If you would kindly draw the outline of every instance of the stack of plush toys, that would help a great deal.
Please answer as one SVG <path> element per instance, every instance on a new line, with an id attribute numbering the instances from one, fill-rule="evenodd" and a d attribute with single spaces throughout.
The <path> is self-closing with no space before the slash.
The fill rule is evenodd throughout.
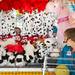
<path id="1" fill-rule="evenodd" d="M 23 66 L 28 63 L 43 63 L 44 58 L 43 60 L 43 58 L 45 53 L 48 51 L 50 52 L 49 55 L 49 56 L 54 57 L 56 57 L 60 54 L 58 53 L 54 53 L 58 51 L 59 50 L 53 50 L 53 46 L 54 47 L 57 45 L 54 37 L 54 40 L 52 37 L 48 38 L 41 36 L 36 35 L 38 36 L 30 36 L 32 37 L 24 36 L 26 37 L 20 35 L 21 31 L 20 28 L 16 27 L 14 28 L 16 29 L 14 29 L 16 33 L 16 35 L 12 37 L 10 34 L 7 36 L 7 38 L 3 36 L 3 40 L 0 40 L 0 66 Z"/>
<path id="2" fill-rule="evenodd" d="M 45 11 L 43 12 L 38 13 L 36 12 L 31 13 L 33 14 L 25 13 L 22 15 L 16 17 L 16 16 L 12 14 L 13 10 L 12 11 L 8 13 L 2 12 L 0 14 L 1 15 L 0 22 L 0 30 L 1 28 L 0 36 L 1 34 L 0 39 L 1 39 L 0 42 L 0 66 L 23 66 L 27 64 L 28 63 L 43 63 L 44 59 L 44 55 L 48 50 L 49 52 L 49 56 L 52 57 L 58 57 L 59 55 L 58 44 L 56 40 L 57 28 L 55 25 L 56 21 L 56 19 L 53 13 L 46 13 Z"/>

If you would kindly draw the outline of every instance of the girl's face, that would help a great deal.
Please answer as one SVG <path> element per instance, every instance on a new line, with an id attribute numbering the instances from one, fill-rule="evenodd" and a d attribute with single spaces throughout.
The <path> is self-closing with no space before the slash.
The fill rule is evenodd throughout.
<path id="1" fill-rule="evenodd" d="M 67 45 L 72 47 L 74 52 L 75 52 L 75 42 L 68 38 L 67 37 L 64 33 L 64 43 L 68 44 Z"/>

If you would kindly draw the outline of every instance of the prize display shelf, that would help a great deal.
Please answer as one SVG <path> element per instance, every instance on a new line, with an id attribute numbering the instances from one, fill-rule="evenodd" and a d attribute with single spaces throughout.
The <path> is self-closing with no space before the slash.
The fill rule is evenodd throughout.
<path id="1" fill-rule="evenodd" d="M 0 75 L 42 75 L 42 69 L 40 68 L 0 68 Z M 49 67 L 48 72 L 44 73 L 47 75 L 55 75 L 54 70 L 54 68 L 50 68 Z"/>

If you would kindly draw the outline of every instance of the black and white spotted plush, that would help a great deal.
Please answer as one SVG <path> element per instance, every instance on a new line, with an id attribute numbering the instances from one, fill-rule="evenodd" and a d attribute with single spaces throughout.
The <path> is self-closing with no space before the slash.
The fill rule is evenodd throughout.
<path id="1" fill-rule="evenodd" d="M 45 43 L 40 43 L 38 40 L 37 45 L 36 51 L 32 44 L 31 45 L 28 39 L 28 45 L 25 45 L 24 48 L 26 49 L 24 49 L 26 53 L 22 55 L 22 54 L 15 55 L 17 56 L 15 58 L 14 55 L 7 55 L 9 54 L 5 55 L 9 58 L 7 58 L 8 62 L 8 66 L 14 66 L 16 63 L 16 66 L 21 66 L 25 65 L 25 62 L 29 63 L 34 62 L 35 59 L 36 61 L 37 62 L 42 63 L 44 58 L 44 56 L 47 51 L 48 48 L 48 51 L 52 51 L 52 49 L 56 44 L 55 42 L 54 44 L 53 38 L 56 38 L 57 35 L 55 35 L 54 28 L 55 23 L 56 19 L 54 13 L 51 12 L 47 13 L 44 11 L 38 12 L 34 12 L 31 14 L 26 12 L 23 14 L 19 16 L 16 16 L 15 10 L 12 9 L 11 11 L 7 13 L 2 11 L 1 13 L 0 11 L 0 35 L 6 35 L 10 33 L 11 35 L 15 35 L 14 30 L 15 27 L 19 27 L 21 30 L 21 32 L 22 30 L 21 35 L 25 36 L 26 35 L 30 36 L 39 34 L 38 35 L 48 36 L 47 37 L 44 42 Z M 3 59 L 2 58 L 2 57 L 5 58 L 3 57 L 5 56 L 1 56 L 1 63 Z M 47 45 L 47 50 L 46 48 Z M 15 59 L 15 64 L 14 62 Z"/>
<path id="2" fill-rule="evenodd" d="M 26 60 L 26 62 L 30 63 L 34 62 L 34 59 L 35 55 L 34 54 L 35 50 L 34 46 L 29 42 L 31 41 L 27 41 L 24 45 L 24 48 L 25 52 L 24 56 Z"/>
<path id="3" fill-rule="evenodd" d="M 26 62 L 24 60 L 24 56 L 22 54 L 18 54 L 15 59 L 15 63 L 17 67 L 21 67 L 25 66 Z"/>
<path id="4" fill-rule="evenodd" d="M 0 45 L 0 66 L 6 66 L 7 64 L 7 60 L 6 51 L 3 47 L 3 46 Z"/>
<path id="5" fill-rule="evenodd" d="M 15 67 L 15 58 L 14 54 L 11 54 L 10 56 L 9 54 L 8 61 L 7 65 L 13 67 Z"/>

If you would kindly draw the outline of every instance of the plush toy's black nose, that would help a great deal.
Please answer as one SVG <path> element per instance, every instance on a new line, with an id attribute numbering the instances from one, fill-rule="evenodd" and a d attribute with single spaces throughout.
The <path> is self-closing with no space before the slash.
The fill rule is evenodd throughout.
<path id="1" fill-rule="evenodd" d="M 22 62 L 22 59 L 21 58 L 17 58 L 16 61 L 18 62 Z"/>
<path id="2" fill-rule="evenodd" d="M 0 64 L 3 63 L 3 60 L 0 60 Z"/>
<path id="3" fill-rule="evenodd" d="M 11 64 L 15 62 L 15 59 L 11 59 L 13 60 L 9 60 L 9 61 Z"/>

